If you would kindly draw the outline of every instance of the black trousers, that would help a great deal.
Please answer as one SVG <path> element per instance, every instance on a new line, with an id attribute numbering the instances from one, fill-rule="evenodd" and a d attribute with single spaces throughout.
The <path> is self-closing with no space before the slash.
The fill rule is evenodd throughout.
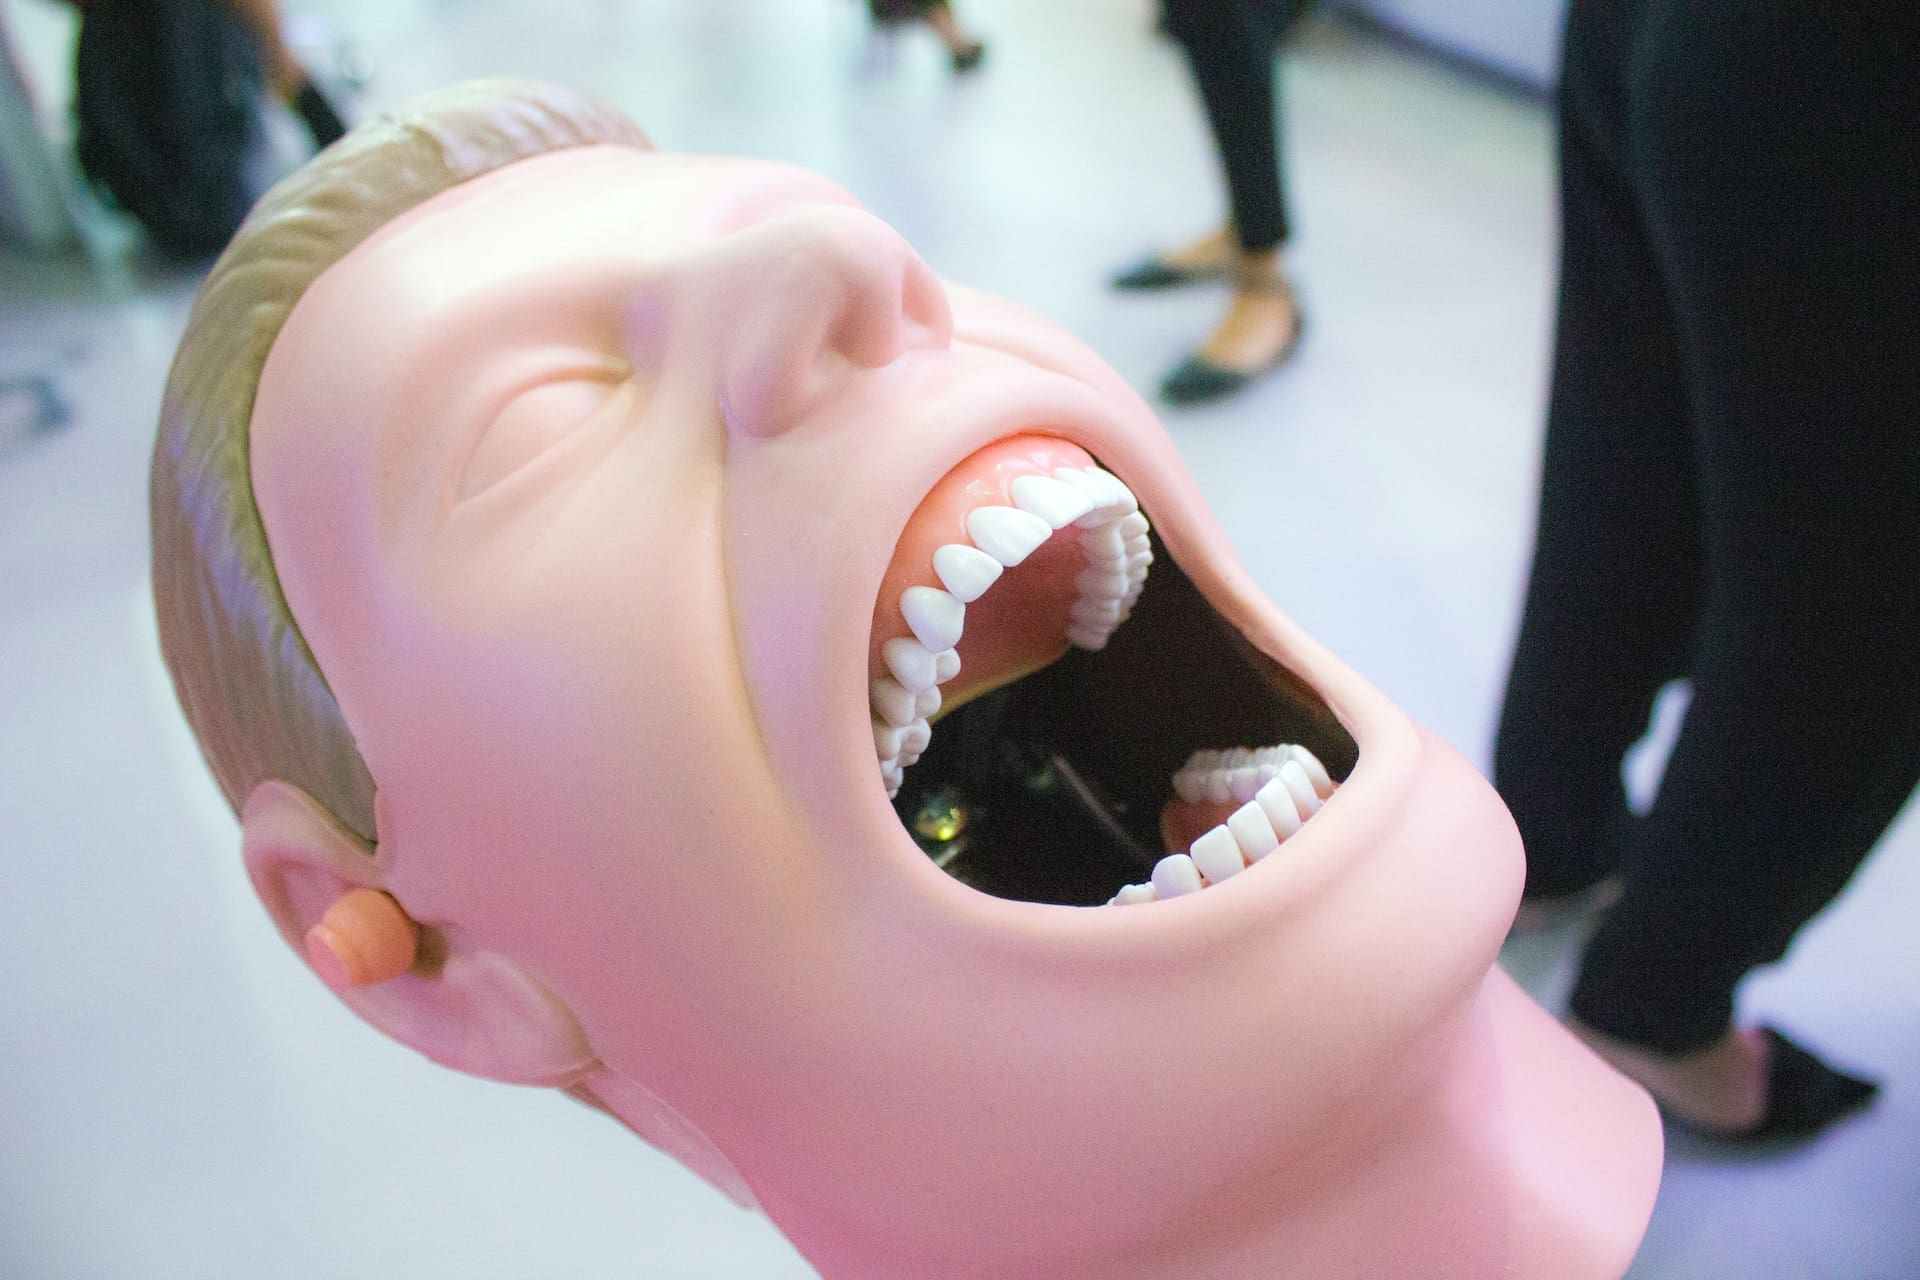
<path id="1" fill-rule="evenodd" d="M 1267 252 L 1286 242 L 1290 232 L 1279 155 L 1278 100 L 1275 88 L 1275 43 L 1293 6 L 1288 0 L 1164 0 L 1165 28 L 1186 50 L 1224 170 L 1232 218 L 1241 247 L 1248 252 Z"/>
<path id="2" fill-rule="evenodd" d="M 1495 775 L 1529 850 L 1528 895 L 1553 897 L 1620 873 L 1625 891 L 1588 944 L 1570 1006 L 1592 1027 L 1667 1054 L 1705 1045 L 1730 1025 L 1735 986 L 1754 966 L 1780 959 L 1799 928 L 1838 894 L 1920 777 L 1920 8 L 1907 4 L 1574 0 L 1559 93 L 1563 235 L 1558 322 L 1535 557 L 1496 746 Z M 1694 693 L 1651 811 L 1630 815 L 1620 781 L 1621 754 L 1643 732 L 1656 691 L 1683 676 Z"/>

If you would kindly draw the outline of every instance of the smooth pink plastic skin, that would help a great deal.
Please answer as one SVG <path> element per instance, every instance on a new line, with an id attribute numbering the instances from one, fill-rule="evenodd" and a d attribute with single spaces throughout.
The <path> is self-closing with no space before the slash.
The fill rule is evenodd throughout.
<path id="1" fill-rule="evenodd" d="M 1002 301 L 940 282 L 897 235 L 824 180 L 776 165 L 587 147 L 526 160 L 456 188 L 395 221 L 324 273 L 294 310 L 268 361 L 253 419 L 253 479 L 285 593 L 378 783 L 378 881 L 420 924 L 551 994 L 591 1051 L 571 1079 L 632 1125 L 771 1218 L 827 1277 L 1613 1277 L 1625 1271 L 1648 1219 L 1661 1165 L 1658 1123 L 1647 1097 L 1592 1056 L 1491 966 L 1519 896 L 1521 851 L 1504 807 L 1470 767 L 1292 625 L 1249 581 L 1154 416 L 1099 359 L 1055 327 Z M 1202 893 L 1134 908 L 1072 908 L 999 900 L 937 870 L 900 826 L 879 779 L 867 707 L 869 627 L 894 548 L 921 498 L 975 449 L 1022 432 L 1079 444 L 1132 486 L 1174 557 L 1223 617 L 1319 692 L 1359 747 L 1358 766 L 1280 855 Z M 449 1064 L 478 1069 L 471 1029 L 410 1017 L 404 996 L 367 1016 Z M 281 789 L 249 809 L 249 824 L 307 822 Z"/>

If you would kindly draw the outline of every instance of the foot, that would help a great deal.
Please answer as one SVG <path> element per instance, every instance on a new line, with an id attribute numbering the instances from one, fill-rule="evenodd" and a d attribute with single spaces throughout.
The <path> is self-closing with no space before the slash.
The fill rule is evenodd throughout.
<path id="1" fill-rule="evenodd" d="M 1181 246 L 1148 257 L 1117 274 L 1112 280 L 1112 287 L 1123 290 L 1157 289 L 1222 278 L 1230 272 L 1237 258 L 1237 244 L 1230 228 L 1222 228 Z"/>
<path id="2" fill-rule="evenodd" d="M 1809 1136 L 1868 1103 L 1879 1092 L 1877 1083 L 1835 1070 L 1773 1028 L 1731 1028 L 1703 1048 L 1676 1055 L 1663 1055 L 1598 1032 L 1573 1019 L 1569 1028 L 1605 1060 L 1649 1091 L 1668 1118 L 1704 1137 L 1730 1141 L 1756 1142 Z"/>
<path id="3" fill-rule="evenodd" d="M 1299 332 L 1301 318 L 1290 288 L 1276 266 L 1263 269 L 1241 269 L 1227 312 L 1196 353 L 1201 360 L 1216 367 L 1251 376 L 1276 365 L 1290 351 Z"/>

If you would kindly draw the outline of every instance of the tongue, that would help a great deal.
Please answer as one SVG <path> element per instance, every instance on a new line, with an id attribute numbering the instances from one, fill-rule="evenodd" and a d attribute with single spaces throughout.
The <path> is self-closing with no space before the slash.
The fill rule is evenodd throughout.
<path id="1" fill-rule="evenodd" d="M 1017 566 L 1007 569 L 985 594 L 967 606 L 965 632 L 957 647 L 963 665 L 958 676 L 942 686 L 943 705 L 948 711 L 973 696 L 1005 684 L 1057 660 L 1067 649 L 1068 612 L 1075 596 L 1074 579 L 1083 567 L 1074 529 L 1061 529 Z M 1084 450 L 1058 439 L 1028 435 L 1011 437 L 975 452 L 942 478 L 919 506 L 902 534 L 882 585 L 870 634 L 869 671 L 876 676 L 886 673 L 880 650 L 888 639 L 910 634 L 898 601 L 908 587 L 941 585 L 932 567 L 935 550 L 949 543 L 973 545 L 965 524 L 968 513 L 984 505 L 1012 506 L 1011 484 L 1023 475 L 1049 475 L 1057 467 L 1086 467 L 1094 461 Z"/>

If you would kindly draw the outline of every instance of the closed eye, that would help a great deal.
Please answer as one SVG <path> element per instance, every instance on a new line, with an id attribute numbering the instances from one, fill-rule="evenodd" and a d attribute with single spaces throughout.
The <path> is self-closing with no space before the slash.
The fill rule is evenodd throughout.
<path id="1" fill-rule="evenodd" d="M 604 415 L 615 412 L 630 401 L 633 383 L 618 371 L 595 367 L 546 381 L 516 394 L 486 427 L 468 461 L 457 490 L 456 501 L 470 500 L 513 476 L 561 442 L 577 434 Z"/>

